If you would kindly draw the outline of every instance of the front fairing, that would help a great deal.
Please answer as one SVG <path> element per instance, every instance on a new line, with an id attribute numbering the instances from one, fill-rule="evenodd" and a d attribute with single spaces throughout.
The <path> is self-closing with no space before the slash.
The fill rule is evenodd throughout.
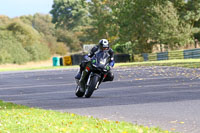
<path id="1" fill-rule="evenodd" d="M 110 56 L 107 51 L 100 51 L 98 52 L 93 56 L 91 62 L 92 60 L 92 65 L 97 68 L 104 70 L 108 64 L 110 60 L 109 56 L 110 58 Z"/>

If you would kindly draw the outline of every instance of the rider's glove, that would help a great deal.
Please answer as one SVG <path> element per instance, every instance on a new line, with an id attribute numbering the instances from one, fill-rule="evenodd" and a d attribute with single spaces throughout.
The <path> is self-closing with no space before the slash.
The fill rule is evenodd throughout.
<path id="1" fill-rule="evenodd" d="M 107 65 L 106 68 L 107 71 L 110 71 L 111 70 L 111 66 Z"/>
<path id="2" fill-rule="evenodd" d="M 92 59 L 87 55 L 85 55 L 84 58 L 85 60 L 90 61 Z"/>
<path id="3" fill-rule="evenodd" d="M 114 66 L 115 62 L 113 61 L 112 60 L 109 64 L 110 67 L 112 68 Z"/>

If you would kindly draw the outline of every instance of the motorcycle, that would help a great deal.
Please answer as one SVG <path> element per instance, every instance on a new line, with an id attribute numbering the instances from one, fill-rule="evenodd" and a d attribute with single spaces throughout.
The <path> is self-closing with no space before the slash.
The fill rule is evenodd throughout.
<path id="1" fill-rule="evenodd" d="M 90 59 L 89 59 L 85 69 L 85 74 L 82 73 L 82 76 L 80 80 L 76 80 L 77 84 L 76 90 L 75 93 L 77 97 L 81 97 L 85 96 L 86 98 L 90 98 L 94 91 L 98 89 L 100 84 L 103 82 L 106 77 L 108 72 L 109 72 L 110 68 L 109 64 L 110 58 L 109 59 L 110 55 L 105 51 L 99 51 Z"/>

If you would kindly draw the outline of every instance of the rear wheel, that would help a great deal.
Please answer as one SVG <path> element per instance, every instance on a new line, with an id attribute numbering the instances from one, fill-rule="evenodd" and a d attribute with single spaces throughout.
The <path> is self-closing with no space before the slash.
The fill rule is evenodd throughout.
<path id="1" fill-rule="evenodd" d="M 99 77 L 98 76 L 94 76 L 92 77 L 91 77 L 89 86 L 88 86 L 86 90 L 85 95 L 86 98 L 90 98 L 94 91 L 98 81 L 99 81 Z"/>
<path id="2" fill-rule="evenodd" d="M 80 91 L 80 87 L 77 85 L 75 93 L 77 97 L 83 97 L 84 93 L 85 92 Z"/>

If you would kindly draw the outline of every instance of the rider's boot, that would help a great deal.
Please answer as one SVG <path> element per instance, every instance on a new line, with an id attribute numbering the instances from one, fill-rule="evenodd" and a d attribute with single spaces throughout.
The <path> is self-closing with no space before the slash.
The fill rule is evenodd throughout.
<path id="1" fill-rule="evenodd" d="M 81 69 L 80 69 L 75 77 L 75 79 L 80 80 L 82 72 Z"/>
<path id="2" fill-rule="evenodd" d="M 76 80 L 80 80 L 82 75 L 82 73 L 84 69 L 85 68 L 80 67 L 80 68 L 76 76 L 75 77 Z"/>

